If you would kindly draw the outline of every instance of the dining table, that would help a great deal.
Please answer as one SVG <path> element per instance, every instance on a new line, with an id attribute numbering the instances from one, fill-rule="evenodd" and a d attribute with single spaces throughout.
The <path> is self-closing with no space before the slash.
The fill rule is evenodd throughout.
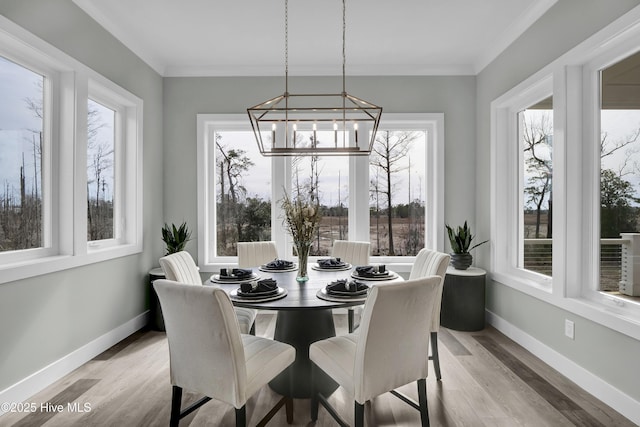
<path id="1" fill-rule="evenodd" d="M 220 286 L 228 292 L 234 305 L 261 310 L 272 310 L 277 312 L 274 339 L 292 345 L 296 350 L 296 357 L 294 363 L 268 384 L 272 389 L 282 395 L 294 398 L 310 398 L 312 394 L 312 364 L 309 358 L 309 345 L 316 341 L 335 336 L 336 332 L 332 313 L 334 309 L 347 308 L 365 304 L 367 293 L 360 292 L 357 296 L 328 294 L 326 286 L 342 279 L 346 279 L 350 282 L 357 281 L 360 286 L 369 287 L 374 283 L 381 280 L 388 281 L 404 280 L 397 274 L 391 271 L 384 277 L 362 278 L 357 275 L 355 266 L 347 265 L 339 269 L 322 269 L 319 264 L 313 262 L 308 265 L 308 281 L 297 281 L 297 266 L 282 271 L 266 270 L 262 267 L 250 268 L 253 273 L 252 280 L 274 279 L 277 284 L 279 294 L 269 298 L 240 298 L 241 291 L 237 282 L 231 283 L 221 280 L 219 275 L 214 274 L 204 284 Z M 327 396 L 339 386 L 322 371 L 316 370 L 313 379 L 321 392 Z"/>

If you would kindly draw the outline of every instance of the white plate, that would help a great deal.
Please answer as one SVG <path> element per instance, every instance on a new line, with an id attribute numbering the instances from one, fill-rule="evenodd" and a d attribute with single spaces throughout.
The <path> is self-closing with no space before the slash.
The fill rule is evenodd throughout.
<path id="1" fill-rule="evenodd" d="M 356 297 L 342 297 L 328 294 L 325 288 L 323 288 L 317 291 L 316 296 L 320 299 L 333 302 L 348 302 L 352 301 L 365 302 L 367 298 L 368 294 Z"/>

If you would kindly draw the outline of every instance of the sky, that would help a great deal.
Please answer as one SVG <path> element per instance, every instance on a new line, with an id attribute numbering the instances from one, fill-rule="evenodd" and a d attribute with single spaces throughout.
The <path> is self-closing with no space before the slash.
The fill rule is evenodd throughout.
<path id="1" fill-rule="evenodd" d="M 23 153 L 24 159 L 27 191 L 33 187 L 34 174 L 33 141 L 38 145 L 39 139 L 38 132 L 42 131 L 42 121 L 28 107 L 25 99 L 42 100 L 41 86 L 43 77 L 33 72 L 0 57 L 0 182 L 3 195 L 7 184 L 19 195 L 19 179 Z"/>

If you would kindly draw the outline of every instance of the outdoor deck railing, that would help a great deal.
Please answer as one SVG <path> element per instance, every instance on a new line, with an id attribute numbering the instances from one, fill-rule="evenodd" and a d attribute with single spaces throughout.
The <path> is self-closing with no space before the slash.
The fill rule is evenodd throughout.
<path id="1" fill-rule="evenodd" d="M 600 240 L 600 291 L 619 291 L 627 295 L 640 296 L 640 233 L 622 233 L 620 238 L 604 238 Z M 552 275 L 552 239 L 540 238 L 542 239 L 524 239 L 524 268 L 547 275 Z"/>

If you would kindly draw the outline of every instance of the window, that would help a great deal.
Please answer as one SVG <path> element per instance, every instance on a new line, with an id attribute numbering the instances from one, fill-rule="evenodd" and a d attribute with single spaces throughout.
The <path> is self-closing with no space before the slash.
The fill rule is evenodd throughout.
<path id="1" fill-rule="evenodd" d="M 311 157 L 301 156 L 292 159 L 291 188 L 308 188 L 312 186 L 319 200 L 322 218 L 315 241 L 311 245 L 310 256 L 326 256 L 330 254 L 335 240 L 348 240 L 349 182 L 349 166 L 348 157 L 343 156 L 331 157 Z M 318 132 L 318 141 L 322 141 L 324 134 L 333 138 L 333 132 Z"/>
<path id="2" fill-rule="evenodd" d="M 45 110 L 45 76 L 0 56 L 0 93 L 2 93 L 2 105 L 0 109 L 0 216 L 0 252 L 8 252 L 43 247 L 51 241 L 46 235 L 44 219 L 45 213 L 42 174 L 43 151 L 50 135 L 45 134 L 44 118 Z M 46 115 L 50 114 L 47 107 Z"/>
<path id="3" fill-rule="evenodd" d="M 115 121 L 116 111 L 89 98 L 88 103 L 87 132 L 87 239 L 91 241 L 114 238 L 114 205 L 115 173 Z"/>
<path id="4" fill-rule="evenodd" d="M 419 250 L 425 247 L 425 201 L 424 192 L 427 130 L 394 130 L 382 129 L 377 133 L 370 160 L 370 194 L 371 254 L 375 256 L 415 256 Z"/>
<path id="5" fill-rule="evenodd" d="M 136 97 L 10 21 L 0 19 L 0 87 L 3 98 L 0 107 L 0 258 L 1 282 L 11 281 L 135 253 L 142 251 L 142 101 Z"/>
<path id="6" fill-rule="evenodd" d="M 494 136 L 493 156 L 494 166 L 494 195 L 492 237 L 494 243 L 494 269 L 499 276 L 503 274 L 523 285 L 536 287 L 550 293 L 554 254 L 553 233 L 554 214 L 553 210 L 554 172 L 554 121 L 553 98 L 553 80 L 551 76 L 545 76 L 532 83 L 507 94 L 493 104 Z"/>
<path id="7" fill-rule="evenodd" d="M 637 89 L 640 85 L 640 9 L 636 8 L 494 101 L 491 106 L 492 210 L 492 270 L 494 280 L 630 336 L 640 338 L 637 322 L 640 318 L 640 283 L 637 279 L 637 260 L 640 252 L 640 96 Z M 528 141 L 540 141 L 535 154 L 527 154 Z M 527 246 L 533 243 L 538 250 L 535 257 Z M 539 262 L 540 248 L 544 248 L 544 262 Z M 520 144 L 513 144 L 514 135 L 519 135 Z M 535 135 L 531 130 L 537 127 L 544 130 Z"/>
<path id="8" fill-rule="evenodd" d="M 552 276 L 552 253 L 553 197 L 553 118 L 552 97 L 549 97 L 517 113 L 518 133 L 519 144 L 522 155 L 520 180 L 521 184 L 520 196 L 522 201 L 520 210 L 519 228 L 522 238 L 519 242 L 517 267 L 537 272 L 548 276 Z"/>
<path id="9" fill-rule="evenodd" d="M 215 174 L 212 178 L 215 182 L 216 196 L 215 214 L 216 246 L 216 256 L 237 256 L 237 241 L 271 241 L 271 190 L 270 179 L 271 171 L 270 162 L 264 160 L 258 150 L 252 132 L 245 130 L 238 131 L 217 129 L 212 131 L 209 150 L 214 154 Z"/>
<path id="10" fill-rule="evenodd" d="M 632 286 L 633 277 L 627 277 L 629 267 L 622 261 L 623 257 L 633 257 L 637 255 L 629 243 L 620 241 L 626 237 L 623 233 L 638 234 L 640 215 L 640 93 L 632 88 L 640 84 L 640 51 L 604 68 L 600 72 L 600 227 L 600 273 L 599 290 L 613 293 L 634 296 L 640 301 L 640 293 L 620 286 L 620 281 L 624 280 Z"/>
<path id="11" fill-rule="evenodd" d="M 294 254 L 292 244 L 283 225 L 283 216 L 279 204 L 270 202 L 281 200 L 284 192 L 296 187 L 312 185 L 318 194 L 323 216 L 317 237 L 312 247 L 311 256 L 327 256 L 336 239 L 372 241 L 373 248 L 382 241 L 387 249 L 371 251 L 378 261 L 388 263 L 404 263 L 405 268 L 418 250 L 424 246 L 442 249 L 444 236 L 443 203 L 443 118 L 442 114 L 386 115 L 381 122 L 376 144 L 379 148 L 377 156 L 297 157 L 262 157 L 258 152 L 248 119 L 243 115 L 222 115 L 198 114 L 198 167 L 199 235 L 206 237 L 199 240 L 199 258 L 203 268 L 214 270 L 216 264 L 235 263 L 235 244 L 241 240 L 275 240 L 279 254 Z M 314 131 L 297 131 L 296 140 L 307 144 L 315 137 L 319 141 L 333 141 L 335 132 L 318 129 Z M 391 189 L 391 213 L 392 233 L 380 231 L 388 229 L 388 191 L 383 193 L 382 186 Z M 395 147 L 393 155 L 385 157 L 382 153 L 385 141 Z M 372 180 L 377 170 L 377 201 L 370 197 L 376 193 Z M 394 251 L 388 251 L 391 233 L 395 242 Z M 389 173 L 382 177 L 383 165 L 387 160 Z M 244 212 L 253 215 L 246 218 Z"/>

